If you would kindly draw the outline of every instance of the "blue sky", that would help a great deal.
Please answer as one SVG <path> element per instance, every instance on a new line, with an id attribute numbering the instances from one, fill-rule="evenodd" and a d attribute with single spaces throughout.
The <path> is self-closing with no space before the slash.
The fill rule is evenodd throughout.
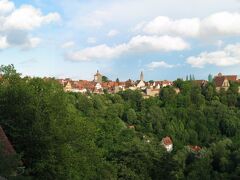
<path id="1" fill-rule="evenodd" d="M 166 79 L 173 80 L 177 78 L 185 78 L 187 74 L 195 74 L 196 79 L 207 79 L 208 73 L 215 74 L 221 72 L 225 74 L 239 74 L 240 66 L 240 0 L 204 0 L 200 1 L 186 0 L 137 0 L 59 0 L 0 0 L 0 56 L 1 64 L 14 64 L 18 71 L 24 75 L 37 76 L 53 76 L 59 78 L 69 77 L 75 79 L 86 79 L 91 80 L 97 69 L 114 81 L 117 77 L 121 80 L 132 79 L 139 79 L 140 71 L 144 71 L 145 80 L 162 80 Z"/>

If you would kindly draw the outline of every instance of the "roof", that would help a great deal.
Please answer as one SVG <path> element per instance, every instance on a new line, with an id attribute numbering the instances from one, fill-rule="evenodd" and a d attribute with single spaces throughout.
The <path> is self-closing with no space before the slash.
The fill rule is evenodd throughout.
<path id="1" fill-rule="evenodd" d="M 4 131 L 0 125 L 0 142 L 1 142 L 3 146 L 3 150 L 5 154 L 9 155 L 14 154 L 16 153 L 12 145 L 6 135 Z"/>
<path id="2" fill-rule="evenodd" d="M 222 87 L 223 83 L 226 78 L 223 76 L 217 76 L 214 78 L 214 82 L 216 86 L 217 87 Z"/>
<path id="3" fill-rule="evenodd" d="M 219 73 L 218 75 L 214 77 L 214 81 L 216 86 L 219 87 L 221 87 L 225 79 L 227 79 L 229 81 L 237 81 L 237 75 L 222 75 L 222 73 Z"/>
<path id="4" fill-rule="evenodd" d="M 237 75 L 224 75 L 224 77 L 228 79 L 230 81 L 237 81 Z"/>
<path id="5" fill-rule="evenodd" d="M 162 143 L 165 145 L 169 145 L 173 144 L 171 138 L 167 136 L 168 137 L 166 137 L 162 139 Z"/>
<path id="6" fill-rule="evenodd" d="M 202 148 L 196 145 L 195 146 L 189 145 L 189 148 L 194 152 L 199 152 Z"/>

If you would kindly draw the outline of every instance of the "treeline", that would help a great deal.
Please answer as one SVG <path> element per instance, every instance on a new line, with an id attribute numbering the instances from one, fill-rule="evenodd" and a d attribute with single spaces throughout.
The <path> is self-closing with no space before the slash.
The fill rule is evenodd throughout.
<path id="1" fill-rule="evenodd" d="M 17 157 L 6 157 L 0 152 L 0 175 L 4 177 L 30 179 L 77 179 L 95 180 L 120 179 L 138 180 L 153 179 L 195 179 L 240 179 L 240 97 L 238 93 L 238 85 L 233 83 L 228 91 L 215 92 L 214 84 L 209 84 L 203 87 L 199 86 L 192 81 L 186 81 L 178 80 L 174 82 L 174 86 L 180 89 L 181 93 L 176 94 L 174 87 L 163 88 L 159 96 L 144 100 L 140 91 L 125 91 L 118 94 L 92 95 L 86 95 L 70 93 L 65 93 L 62 88 L 55 80 L 35 78 L 21 78 L 13 66 L 2 66 L 1 71 L 3 76 L 0 82 L 0 123 L 18 153 Z M 174 144 L 172 153 L 167 153 L 161 144 L 162 137 L 170 136 Z M 196 152 L 191 150 L 188 145 L 202 147 Z M 25 166 L 25 171 L 19 175 L 19 166 Z M 22 165 L 17 166 L 20 160 Z"/>

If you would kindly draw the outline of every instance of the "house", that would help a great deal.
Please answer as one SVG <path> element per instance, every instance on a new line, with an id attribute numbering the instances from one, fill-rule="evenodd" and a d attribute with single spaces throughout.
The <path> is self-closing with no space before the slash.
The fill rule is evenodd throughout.
<path id="1" fill-rule="evenodd" d="M 140 80 L 136 81 L 136 87 L 139 89 L 144 88 L 146 86 L 144 81 Z"/>
<path id="2" fill-rule="evenodd" d="M 134 81 L 130 79 L 128 79 L 125 83 L 125 87 L 128 88 L 136 86 L 135 85 Z"/>
<path id="3" fill-rule="evenodd" d="M 155 89 L 160 89 L 161 87 L 161 83 L 162 85 L 161 81 L 157 81 L 153 83 L 154 90 Z"/>
<path id="4" fill-rule="evenodd" d="M 170 137 L 166 136 L 168 137 L 166 137 L 162 139 L 162 143 L 161 143 L 167 151 L 167 152 L 171 152 L 173 149 L 173 143 Z"/>
<path id="5" fill-rule="evenodd" d="M 237 75 L 224 75 L 221 73 L 218 74 L 218 75 L 214 77 L 213 81 L 216 87 L 216 91 L 218 91 L 218 93 L 221 89 L 228 90 L 230 86 L 230 82 L 233 81 L 231 82 L 236 82 L 237 80 Z"/>
<path id="6" fill-rule="evenodd" d="M 95 83 L 95 89 L 99 90 L 103 88 L 102 87 L 101 83 Z"/>
<path id="7" fill-rule="evenodd" d="M 3 147 L 3 153 L 7 155 L 12 155 L 16 154 L 16 153 L 12 145 L 6 135 L 2 127 L 0 125 L 0 142 Z"/>
<path id="8" fill-rule="evenodd" d="M 66 81 L 64 84 L 64 91 L 66 92 L 70 92 L 72 89 L 72 85 L 71 81 Z"/>
<path id="9" fill-rule="evenodd" d="M 163 87 L 172 86 L 174 84 L 172 83 L 174 82 L 165 80 L 161 82 L 161 86 Z"/>
<path id="10" fill-rule="evenodd" d="M 137 88 L 141 89 L 139 88 L 143 88 L 147 85 L 145 85 L 143 72 L 141 72 L 140 76 L 140 80 L 136 82 L 136 83 Z"/>
<path id="11" fill-rule="evenodd" d="M 194 146 L 190 145 L 188 146 L 190 151 L 194 153 L 198 153 L 202 148 L 196 145 Z"/>
<path id="12" fill-rule="evenodd" d="M 195 154 L 193 155 L 197 158 L 199 158 L 203 157 L 204 153 L 204 151 L 202 151 L 202 148 L 196 145 L 192 146 L 193 145 L 188 145 L 188 151 L 193 154 Z"/>
<path id="13" fill-rule="evenodd" d="M 8 138 L 5 133 L 3 129 L 0 124 L 0 145 L 3 151 L 2 150 L 3 155 L 8 156 L 12 156 L 16 155 L 16 152 Z M 18 168 L 17 170 L 12 172 L 11 176 L 17 176 L 23 173 L 24 173 L 24 169 L 25 167 L 23 166 L 23 162 L 20 160 L 18 163 Z M 2 179 L 1 175 L 0 178 L 1 179 Z"/>
<path id="14" fill-rule="evenodd" d="M 152 97 L 158 96 L 160 91 L 160 89 L 152 89 L 148 88 L 147 90 L 146 88 L 146 95 Z"/>
<path id="15" fill-rule="evenodd" d="M 173 82 L 172 81 L 164 80 L 162 81 L 155 81 L 153 84 L 154 89 L 160 89 L 162 87 L 172 86 L 173 84 Z"/>

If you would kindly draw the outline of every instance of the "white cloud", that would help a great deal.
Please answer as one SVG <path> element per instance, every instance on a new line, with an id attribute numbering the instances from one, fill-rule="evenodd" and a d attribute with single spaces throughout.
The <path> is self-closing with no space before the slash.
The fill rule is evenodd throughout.
<path id="1" fill-rule="evenodd" d="M 147 23 L 141 23 L 137 25 L 134 29 L 142 29 L 142 31 L 148 34 L 165 35 L 174 35 L 190 37 L 206 37 L 219 36 L 230 35 L 228 36 L 240 35 L 240 13 L 236 12 L 235 13 L 225 12 L 219 12 L 206 17 L 202 19 L 198 18 L 173 19 L 166 16 L 159 16 Z"/>
<path id="2" fill-rule="evenodd" d="M 201 34 L 204 35 L 213 35 L 215 34 L 220 35 L 240 35 L 240 13 L 234 12 L 236 13 L 224 12 L 221 12 L 213 14 L 206 18 L 201 21 Z"/>
<path id="3" fill-rule="evenodd" d="M 141 35 L 133 37 L 128 43 L 125 43 L 121 44 L 111 47 L 109 46 L 104 44 L 93 47 L 86 48 L 78 51 L 72 52 L 68 54 L 67 58 L 71 60 L 82 61 L 87 61 L 99 59 L 109 59 L 118 57 L 123 54 L 125 53 L 132 52 L 144 52 L 159 51 L 163 52 L 176 51 L 181 51 L 189 48 L 189 44 L 187 43 L 182 39 L 178 37 L 162 36 L 139 36 Z"/>
<path id="4" fill-rule="evenodd" d="M 143 27 L 143 31 L 150 34 L 159 34 L 157 35 L 167 34 L 171 35 L 172 34 L 186 36 L 190 36 L 194 37 L 198 35 L 199 33 L 200 26 L 200 22 L 198 18 L 187 19 L 173 20 L 167 17 L 163 16 L 158 16 L 152 21 L 148 23 Z"/>
<path id="5" fill-rule="evenodd" d="M 181 51 L 189 48 L 189 44 L 185 42 L 182 38 L 178 37 L 164 36 L 143 36 L 139 35 L 134 37 L 133 37 L 128 44 L 129 49 L 135 51 L 140 51 L 144 52 L 149 51 L 166 51 L 164 52 L 173 51 Z"/>
<path id="6" fill-rule="evenodd" d="M 87 43 L 90 44 L 95 44 L 97 42 L 96 38 L 92 37 L 90 37 L 87 39 Z"/>
<path id="7" fill-rule="evenodd" d="M 38 9 L 37 9 L 30 5 L 23 5 L 18 9 L 14 10 L 10 15 L 5 18 L 5 21 L 3 25 L 3 28 L 7 30 L 10 29 L 28 30 L 32 30 L 35 28 L 37 28 L 44 24 L 48 24 L 54 22 L 56 22 L 60 20 L 60 15 L 57 13 L 50 13 L 45 16 L 41 14 L 43 13 Z"/>
<path id="8" fill-rule="evenodd" d="M 75 47 L 75 42 L 73 41 L 69 41 L 65 43 L 61 46 L 63 49 L 68 49 L 73 47 L 74 45 Z"/>
<path id="9" fill-rule="evenodd" d="M 218 51 L 210 52 L 203 52 L 197 56 L 194 56 L 187 58 L 187 63 L 191 65 L 193 67 L 202 68 L 207 64 L 219 66 L 227 66 L 240 65 L 240 44 L 235 44 L 231 45 L 227 45 L 224 49 Z"/>
<path id="10" fill-rule="evenodd" d="M 8 0 L 0 0 L 0 15 L 3 15 L 9 13 L 14 10 L 15 6 L 14 3 Z"/>
<path id="11" fill-rule="evenodd" d="M 18 8 L 16 8 L 13 2 L 6 0 L 0 0 L 0 48 L 2 49 L 10 47 L 19 47 L 24 49 L 29 48 L 34 48 L 40 43 L 41 39 L 37 37 L 31 37 L 30 33 L 36 29 L 46 24 L 50 24 L 51 23 L 60 21 L 60 15 L 57 13 L 51 13 L 44 15 L 41 10 L 34 7 L 30 5 L 23 5 Z"/>
<path id="12" fill-rule="evenodd" d="M 113 29 L 109 31 L 107 35 L 109 37 L 113 37 L 119 34 L 119 31 L 118 31 L 114 29 Z"/>
<path id="13" fill-rule="evenodd" d="M 70 53 L 67 58 L 71 60 L 80 61 L 88 61 L 98 59 L 102 59 L 107 58 L 107 59 L 116 57 L 123 53 L 126 49 L 125 45 L 119 45 L 115 47 L 110 47 L 104 44 L 103 45 L 99 45 L 94 47 L 86 48 L 82 50 Z"/>
<path id="14" fill-rule="evenodd" d="M 172 68 L 175 66 L 170 64 L 169 64 L 163 61 L 154 61 L 147 65 L 147 67 L 151 70 L 153 70 L 157 68 Z"/>

